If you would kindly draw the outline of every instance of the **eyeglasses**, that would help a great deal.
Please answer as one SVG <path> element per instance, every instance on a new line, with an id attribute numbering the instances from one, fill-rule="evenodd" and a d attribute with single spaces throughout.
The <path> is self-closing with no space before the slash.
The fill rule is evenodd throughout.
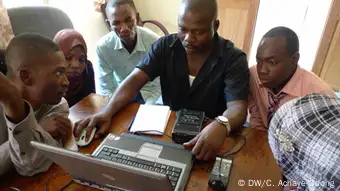
<path id="1" fill-rule="evenodd" d="M 133 26 L 135 23 L 136 19 L 130 18 L 132 19 L 128 19 L 123 21 L 114 21 L 111 23 L 108 22 L 108 20 L 106 20 L 110 25 L 111 30 L 114 30 L 122 28 L 124 26 L 128 27 L 129 28 L 133 27 Z"/>

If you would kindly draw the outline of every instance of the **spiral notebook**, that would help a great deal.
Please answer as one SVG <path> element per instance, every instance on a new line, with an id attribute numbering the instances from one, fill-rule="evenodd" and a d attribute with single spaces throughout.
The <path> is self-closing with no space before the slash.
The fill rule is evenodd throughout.
<path id="1" fill-rule="evenodd" d="M 139 132 L 147 134 L 162 135 L 164 132 L 167 125 L 168 121 L 171 111 L 169 106 L 157 105 L 140 105 L 140 106 L 136 115 L 132 123 L 129 131 L 132 132 Z"/>

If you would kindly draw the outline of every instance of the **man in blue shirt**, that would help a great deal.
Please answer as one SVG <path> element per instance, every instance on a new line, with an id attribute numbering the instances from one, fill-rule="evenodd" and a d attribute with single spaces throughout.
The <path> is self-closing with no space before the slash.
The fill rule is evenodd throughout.
<path id="1" fill-rule="evenodd" d="M 136 23 L 140 20 L 139 15 L 135 7 L 133 0 L 112 0 L 107 4 L 106 11 L 109 25 L 112 27 L 113 31 L 101 38 L 98 43 L 96 51 L 97 55 L 97 59 L 94 66 L 97 88 L 97 93 L 107 96 L 111 96 L 123 80 L 132 72 L 139 60 L 143 58 L 151 47 L 152 43 L 157 40 L 159 36 L 147 28 L 139 27 Z M 157 100 L 160 95 L 160 88 L 159 81 L 155 81 L 149 83 L 140 91 L 145 101 L 153 103 Z"/>
<path id="2" fill-rule="evenodd" d="M 215 119 L 208 125 L 193 139 L 183 145 L 194 153 L 197 159 L 209 160 L 215 157 L 222 147 L 226 137 L 234 130 L 242 126 L 246 118 L 249 81 L 249 72 L 246 54 L 235 47 L 232 42 L 219 36 L 217 32 L 219 25 L 217 17 L 217 0 L 182 0 L 179 12 L 178 23 L 178 34 L 173 34 L 162 38 L 155 42 L 147 56 L 138 64 L 136 69 L 125 79 L 112 97 L 109 104 L 99 113 L 76 124 L 75 128 L 77 140 L 82 129 L 87 128 L 88 137 L 96 124 L 101 125 L 95 137 L 105 134 L 111 127 L 111 117 L 131 101 L 136 94 L 145 84 L 159 76 L 161 84 L 163 103 L 170 106 L 172 110 L 189 109 L 204 111 L 207 117 Z"/>

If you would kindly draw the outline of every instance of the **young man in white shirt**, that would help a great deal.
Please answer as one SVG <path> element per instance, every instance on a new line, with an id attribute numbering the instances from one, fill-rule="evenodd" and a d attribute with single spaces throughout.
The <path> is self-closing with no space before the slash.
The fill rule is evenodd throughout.
<path id="1" fill-rule="evenodd" d="M 107 4 L 106 13 L 108 18 L 107 22 L 113 31 L 101 38 L 96 48 L 97 59 L 94 64 L 94 66 L 97 89 L 97 93 L 107 96 L 111 96 L 123 80 L 133 71 L 137 64 L 147 53 L 151 47 L 151 46 L 159 37 L 157 34 L 146 28 L 137 26 L 137 23 L 140 22 L 140 18 L 135 6 L 133 0 L 112 0 Z M 154 103 L 160 95 L 160 87 L 159 80 L 150 82 L 140 91 L 141 95 L 139 94 L 136 99 L 139 101 L 143 98 L 146 102 Z"/>

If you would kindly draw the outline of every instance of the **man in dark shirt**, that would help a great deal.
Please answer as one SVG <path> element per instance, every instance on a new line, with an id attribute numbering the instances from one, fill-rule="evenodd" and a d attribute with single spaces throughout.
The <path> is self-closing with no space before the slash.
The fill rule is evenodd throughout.
<path id="1" fill-rule="evenodd" d="M 160 76 L 161 87 L 162 91 L 163 103 L 170 106 L 172 110 L 177 110 L 183 108 L 204 111 L 206 116 L 215 120 L 205 127 L 199 135 L 189 142 L 184 144 L 185 147 L 192 149 L 198 159 L 202 159 L 207 160 L 214 157 L 223 145 L 225 138 L 229 135 L 230 131 L 239 127 L 244 123 L 246 117 L 248 92 L 249 74 L 247 62 L 245 53 L 234 47 L 233 43 L 220 37 L 217 33 L 219 22 L 217 19 L 217 4 L 215 0 L 183 0 L 179 12 L 178 25 L 179 29 L 177 34 L 166 36 L 154 43 L 148 54 L 137 66 L 137 67 L 121 85 L 114 94 L 105 109 L 99 113 L 77 124 L 75 130 L 77 139 L 82 129 L 88 128 L 88 136 L 91 132 L 92 128 L 96 125 L 101 125 L 100 130 L 97 132 L 96 137 L 105 133 L 110 129 L 111 117 L 131 101 L 137 93 L 147 82 Z"/>

